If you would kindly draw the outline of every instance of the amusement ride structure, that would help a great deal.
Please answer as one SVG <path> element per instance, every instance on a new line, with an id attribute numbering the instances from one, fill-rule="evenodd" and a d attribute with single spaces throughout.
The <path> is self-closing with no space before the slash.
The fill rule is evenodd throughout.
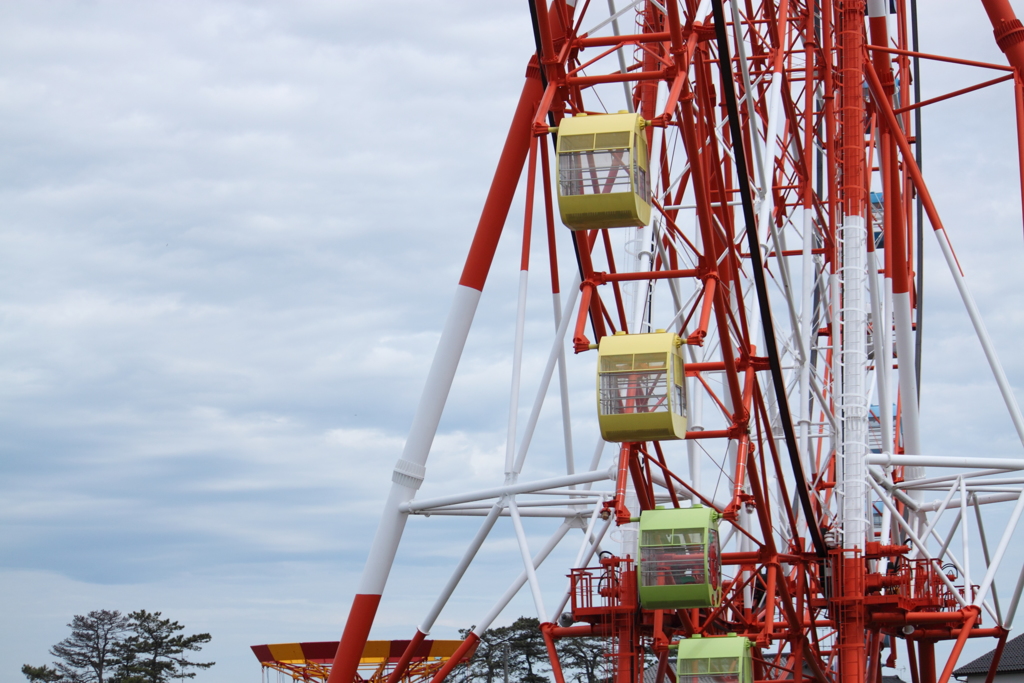
<path id="1" fill-rule="evenodd" d="M 1006 0 L 981 0 L 1008 66 L 921 53 L 917 45 L 917 0 L 618 0 L 529 0 L 536 47 L 456 293 L 329 676 L 330 683 L 356 682 L 370 630 L 409 515 L 478 516 L 483 522 L 405 648 L 390 655 L 387 683 L 403 680 L 440 614 L 489 534 L 509 517 L 524 569 L 430 678 L 440 683 L 467 657 L 513 596 L 529 587 L 557 683 L 566 683 L 556 646 L 562 638 L 606 638 L 608 676 L 616 683 L 745 683 L 812 679 L 820 683 L 880 683 L 883 665 L 908 667 L 913 683 L 947 683 L 967 638 L 989 638 L 998 651 L 987 683 L 991 683 L 1024 583 L 996 586 L 995 578 L 1024 507 L 1024 458 L 922 452 L 919 415 L 922 241 L 936 238 L 1022 443 L 1024 421 L 928 189 L 920 160 L 920 108 L 996 83 L 1013 81 L 1021 147 L 1024 152 L 1024 28 Z M 520 183 L 525 202 L 504 479 L 488 489 L 417 499 L 433 441 L 514 196 Z M 524 378 L 523 353 L 532 239 L 547 243 L 555 317 L 542 376 Z M 582 457 L 574 446 L 567 375 L 571 365 L 594 373 L 598 447 Z M 565 474 L 538 480 L 522 476 L 542 411 L 562 414 Z M 987 72 L 976 85 L 922 102 L 918 75 L 922 59 L 965 65 Z M 560 603 L 547 605 L 536 569 L 562 541 L 580 546 Z M 522 520 L 528 516 L 562 520 L 544 546 L 530 548 Z M 1016 501 L 999 528 L 985 527 L 982 506 Z M 572 249 L 577 266 L 560 289 L 557 253 Z M 538 386 L 531 406 L 520 394 L 524 386 Z M 952 641 L 949 657 L 936 656 L 939 641 Z"/>

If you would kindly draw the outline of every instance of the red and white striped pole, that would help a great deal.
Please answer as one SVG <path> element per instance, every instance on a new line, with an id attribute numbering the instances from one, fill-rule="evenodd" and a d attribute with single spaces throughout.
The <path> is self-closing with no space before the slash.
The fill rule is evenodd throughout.
<path id="1" fill-rule="evenodd" d="M 500 158 L 447 320 L 445 324 L 405 446 L 392 475 L 393 483 L 348 618 L 333 664 L 328 683 L 352 683 L 403 533 L 407 515 L 400 512 L 399 505 L 413 499 L 425 476 L 425 466 L 465 343 L 530 146 L 532 121 L 543 92 L 538 66 L 532 63 L 527 70 L 527 78 Z"/>

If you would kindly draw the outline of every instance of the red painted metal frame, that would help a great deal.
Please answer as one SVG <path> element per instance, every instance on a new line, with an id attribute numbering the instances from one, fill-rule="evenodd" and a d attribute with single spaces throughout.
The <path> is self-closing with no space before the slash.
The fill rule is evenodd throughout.
<path id="1" fill-rule="evenodd" d="M 754 642 L 755 680 L 802 680 L 806 673 L 821 683 L 879 683 L 884 637 L 906 639 L 913 683 L 947 683 L 966 638 L 991 636 L 1005 643 L 1005 629 L 984 626 L 977 607 L 962 608 L 938 579 L 939 566 L 930 561 L 908 559 L 908 547 L 869 541 L 863 552 L 816 555 L 803 528 L 832 529 L 837 460 L 821 448 L 806 455 L 816 473 L 811 482 L 796 482 L 777 449 L 781 433 L 770 417 L 764 351 L 757 348 L 743 297 L 752 261 L 744 251 L 732 200 L 740 192 L 732 156 L 721 150 L 750 144 L 768 120 L 771 74 L 781 79 L 783 95 L 778 159 L 770 179 L 775 225 L 783 226 L 798 208 L 812 213 L 817 268 L 823 278 L 837 273 L 838 227 L 844 215 L 865 215 L 874 172 L 865 159 L 878 143 L 877 166 L 886 208 L 882 231 L 886 248 L 884 271 L 895 291 L 913 298 L 915 238 L 911 207 L 916 193 L 936 231 L 943 225 L 913 155 L 910 110 L 1005 80 L 1000 78 L 915 105 L 894 108 L 894 102 L 908 102 L 911 56 L 1010 71 L 1015 83 L 1021 158 L 1024 162 L 1024 30 L 1006 0 L 982 0 L 1010 68 L 910 51 L 906 1 L 898 0 L 888 36 L 885 21 L 865 22 L 865 0 L 824 1 L 819 6 L 806 0 L 742 1 L 743 26 L 754 85 L 747 93 L 734 59 L 734 87 L 754 105 L 739 112 L 745 140 L 732 140 L 725 117 L 711 18 L 697 16 L 698 0 L 639 4 L 634 33 L 610 37 L 579 34 L 582 16 L 564 0 L 536 1 L 538 49 L 460 282 L 482 290 L 511 199 L 528 156 L 529 196 L 522 265 L 525 269 L 534 177 L 541 178 L 553 291 L 558 291 L 549 133 L 565 116 L 596 110 L 590 90 L 597 85 L 626 82 L 633 86 L 633 107 L 643 117 L 652 166 L 661 170 L 655 210 L 665 223 L 652 273 L 617 270 L 607 231 L 572 232 L 583 283 L 572 343 L 577 354 L 589 351 L 605 335 L 628 329 L 620 282 L 693 279 L 700 294 L 674 330 L 696 347 L 717 341 L 717 360 L 688 364 L 687 375 L 700 381 L 727 421 L 726 428 L 689 432 L 686 438 L 731 440 L 735 454 L 729 500 L 715 507 L 731 522 L 749 514 L 753 530 L 736 527 L 754 550 L 724 554 L 722 562 L 736 572 L 724 582 L 722 604 L 708 609 L 642 611 L 636 600 L 636 571 L 630 558 L 603 557 L 599 568 L 572 569 L 572 613 L 585 626 L 541 626 L 557 683 L 564 683 L 555 643 L 560 638 L 602 635 L 613 641 L 615 683 L 641 683 L 646 653 L 658 656 L 658 681 L 667 676 L 668 645 L 678 637 L 739 633 Z M 615 496 L 605 509 L 621 525 L 655 505 L 654 471 L 670 483 L 672 505 L 679 505 L 676 487 L 708 505 L 716 504 L 670 468 L 659 443 L 631 443 L 619 449 Z M 370 613 L 347 627 L 329 683 L 351 683 L 355 673 L 350 654 L 365 640 L 380 596 L 360 596 L 352 610 Z M 780 510 L 772 510 L 769 479 L 786 486 L 810 486 L 815 520 L 791 506 L 788 488 Z M 677 225 L 680 201 L 688 191 L 694 196 L 700 248 Z M 622 72 L 595 73 L 616 50 L 631 52 L 635 62 Z M 473 651 L 479 639 L 473 634 L 432 680 L 441 683 L 458 660 Z M 937 676 L 935 642 L 953 639 L 953 653 Z M 670 134 L 686 155 L 687 169 L 673 176 Z M 826 385 L 831 384 L 832 351 L 818 361 Z M 768 250 L 768 265 L 803 252 Z M 637 494 L 639 511 L 626 504 L 627 482 Z M 833 328 L 825 326 L 823 345 L 834 349 Z M 788 546 L 778 547 L 779 528 L 787 530 Z M 407 658 L 392 673 L 388 683 L 397 683 Z M 814 168 L 824 168 L 822 185 L 815 186 Z M 720 389 L 707 378 L 709 372 L 721 375 Z M 894 570 L 878 574 L 883 557 Z M 658 108 L 658 83 L 668 93 Z M 895 647 L 885 663 L 896 665 Z M 885 448 L 900 453 L 899 442 Z"/>
<path id="2" fill-rule="evenodd" d="M 724 560 L 742 566 L 717 609 L 643 612 L 620 591 L 598 606 L 585 596 L 593 570 L 574 569 L 573 615 L 592 624 L 586 634 L 605 633 L 621 642 L 614 615 L 634 611 L 628 632 L 638 638 L 628 649 L 620 643 L 618 681 L 642 668 L 639 654 L 627 665 L 620 653 L 665 648 L 674 636 L 736 632 L 749 636 L 760 650 L 779 640 L 788 641 L 789 659 L 760 660 L 758 679 L 803 675 L 805 665 L 818 680 L 880 681 L 882 636 L 900 637 L 906 624 L 941 624 L 943 628 L 917 631 L 918 651 L 910 663 L 916 683 L 935 683 L 934 642 L 943 638 L 957 641 L 938 681 L 946 683 L 967 637 L 982 634 L 977 608 L 961 609 L 950 596 L 936 594 L 938 567 L 929 562 L 907 563 L 908 548 L 870 543 L 868 553 L 815 558 L 801 537 L 790 548 L 776 549 L 766 488 L 768 471 L 783 472 L 757 371 L 764 369 L 739 300 L 745 256 L 738 247 L 732 206 L 723 199 L 737 193 L 730 159 L 719 153 L 720 143 L 732 144 L 716 125 L 715 109 L 721 98 L 712 73 L 715 50 L 694 2 L 686 2 L 683 14 L 673 2 L 663 14 L 648 4 L 637 17 L 642 32 L 610 38 L 590 38 L 554 28 L 542 32 L 541 53 L 559 56 L 542 60 L 548 85 L 534 120 L 535 134 L 547 134 L 549 116 L 556 125 L 564 114 L 582 112 L 586 87 L 625 80 L 634 84 L 634 106 L 650 123 L 648 142 L 653 142 L 653 128 L 676 128 L 690 164 L 672 199 L 677 204 L 688 184 L 694 192 L 703 253 L 676 229 L 677 212 L 654 202 L 668 229 L 662 243 L 670 262 L 657 257 L 654 273 L 601 272 L 594 265 L 601 257 L 612 264 L 608 237 L 585 234 L 578 240 L 583 292 L 573 341 L 577 354 L 593 348 L 612 321 L 605 311 L 623 309 L 617 287 L 605 302 L 602 286 L 638 280 L 695 278 L 703 283 L 702 294 L 677 329 L 692 344 L 703 345 L 711 327 L 729 332 L 718 362 L 688 367 L 687 375 L 697 376 L 732 423 L 727 429 L 689 433 L 688 438 L 732 438 L 737 444 L 732 500 L 719 511 L 735 521 L 741 508 L 754 508 L 761 531 L 760 549 L 741 560 L 735 553 Z M 871 41 L 865 31 L 863 0 L 821 7 L 822 38 L 813 33 L 814 18 L 806 5 L 785 1 L 746 6 L 752 63 L 783 72 L 787 87 L 782 147 L 789 163 L 777 165 L 772 189 L 779 223 L 793 206 L 815 211 L 823 272 L 835 272 L 838 216 L 865 214 L 872 173 L 864 158 L 877 139 L 881 152 L 878 163 L 885 200 L 886 274 L 893 279 L 894 291 L 912 293 L 915 242 L 910 217 L 913 190 L 921 194 L 934 228 L 941 226 L 907 140 L 909 105 L 893 111 L 892 98 L 900 81 L 906 103 L 910 57 L 918 54 L 907 49 L 906 6 L 898 3 L 896 41 L 888 44 L 884 26 L 873 19 Z M 618 496 L 606 506 L 621 524 L 636 516 L 624 503 L 625 481 L 631 479 L 642 509 L 654 506 L 649 449 L 641 444 L 625 444 L 620 453 Z M 626 74 L 579 75 L 617 48 L 633 47 L 640 58 Z M 814 145 L 825 150 L 828 188 L 813 188 L 810 172 Z M 614 557 L 603 562 L 606 582 L 628 584 L 631 568 Z M 835 461 L 818 482 L 819 510 L 823 514 L 835 481 Z M 660 79 L 668 89 L 668 103 L 658 112 L 645 83 Z M 869 566 L 885 555 L 905 568 L 887 577 L 869 572 Z M 763 608 L 753 612 L 744 604 L 743 591 L 753 586 L 764 593 Z M 700 374 L 712 370 L 725 373 L 721 399 Z M 555 661 L 554 639 L 578 632 L 546 626 L 545 637 Z M 1003 77 L 923 102 L 920 107 L 1008 79 Z M 676 254 L 688 247 L 697 267 L 679 269 Z M 747 95 L 758 99 L 757 115 L 767 117 L 763 84 Z M 667 466 L 656 443 L 659 459 L 653 462 L 667 480 L 681 481 Z M 1024 40 L 1024 31 L 1003 27 L 1003 43 Z M 781 514 L 792 530 L 798 528 L 798 517 L 788 505 Z M 584 62 L 580 53 L 591 47 L 611 47 Z M 920 55 L 956 63 L 1007 69 L 959 59 Z M 813 110 L 812 91 L 824 90 L 819 112 Z M 670 177 L 664 143 L 660 163 L 665 178 Z M 864 99 L 864 83 L 871 87 L 873 103 Z M 1012 63 L 1019 51 L 1013 42 L 1008 53 Z M 802 69 L 793 62 L 798 54 L 806 60 Z M 1010 9 L 1004 1 L 996 11 L 1005 15 Z M 755 121 L 744 121 L 748 137 Z M 896 664 L 894 648 L 886 663 Z M 623 315 L 618 328 L 628 329 Z"/>

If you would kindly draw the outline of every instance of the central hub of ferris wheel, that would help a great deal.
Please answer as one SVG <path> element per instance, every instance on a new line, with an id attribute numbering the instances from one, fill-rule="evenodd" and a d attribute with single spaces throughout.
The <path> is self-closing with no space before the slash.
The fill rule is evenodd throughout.
<path id="1" fill-rule="evenodd" d="M 1013 79 L 1019 118 L 1024 123 L 1024 30 L 1006 0 L 981 0 L 1009 66 L 920 52 L 915 0 L 641 0 L 607 4 L 530 0 L 536 49 L 405 447 L 394 468 L 392 485 L 330 674 L 330 683 L 353 683 L 408 519 L 417 515 L 482 517 L 483 522 L 402 653 L 391 662 L 388 683 L 403 681 L 442 611 L 490 534 L 514 536 L 524 567 L 511 586 L 494 586 L 494 603 L 431 678 L 440 683 L 472 656 L 482 637 L 521 589 L 531 594 L 556 683 L 566 683 L 558 642 L 580 637 L 605 639 L 603 678 L 619 683 L 881 682 L 882 667 L 909 667 L 914 683 L 948 683 L 967 638 L 990 638 L 996 647 L 993 672 L 1013 621 L 1024 580 L 998 591 L 994 582 L 1024 507 L 1024 459 L 922 453 L 919 418 L 922 239 L 935 235 L 1022 443 L 1024 422 L 921 170 L 921 108 L 974 87 L 922 102 L 918 75 L 923 58 L 1004 72 L 978 88 Z M 524 201 L 515 326 L 503 479 L 490 488 L 417 499 L 440 418 L 486 281 L 515 195 L 521 185 Z M 554 310 L 543 372 L 527 377 L 523 361 L 535 221 L 545 244 Z M 536 571 L 561 542 L 579 546 L 567 586 L 547 587 Z M 593 399 L 571 409 L 570 377 L 592 376 Z M 538 424 L 549 417 L 561 421 L 562 443 L 535 443 Z M 982 506 L 1013 503 L 1005 522 L 986 531 Z M 589 459 L 580 457 L 574 439 L 587 429 L 598 444 Z M 531 478 L 528 461 L 550 472 L 554 452 L 565 474 Z M 547 543 L 531 548 L 526 528 L 549 524 Z M 537 387 L 532 405 L 521 400 L 523 386 Z"/>

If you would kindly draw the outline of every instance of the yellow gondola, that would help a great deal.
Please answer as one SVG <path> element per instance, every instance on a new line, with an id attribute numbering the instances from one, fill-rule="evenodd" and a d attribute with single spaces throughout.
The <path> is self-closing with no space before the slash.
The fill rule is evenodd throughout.
<path id="1" fill-rule="evenodd" d="M 598 415 L 602 438 L 611 442 L 684 439 L 686 434 L 686 401 L 684 361 L 680 349 L 683 342 L 677 334 L 659 331 L 655 333 L 628 335 L 621 332 L 601 339 L 598 350 Z"/>
<path id="2" fill-rule="evenodd" d="M 642 132 L 644 121 L 640 115 L 626 113 L 596 115 L 581 114 L 561 120 L 558 130 L 558 149 L 557 160 L 559 213 L 564 224 L 573 230 L 644 226 L 650 222 L 651 207 L 646 136 Z"/>

